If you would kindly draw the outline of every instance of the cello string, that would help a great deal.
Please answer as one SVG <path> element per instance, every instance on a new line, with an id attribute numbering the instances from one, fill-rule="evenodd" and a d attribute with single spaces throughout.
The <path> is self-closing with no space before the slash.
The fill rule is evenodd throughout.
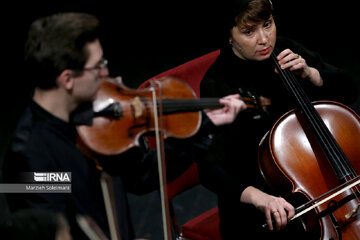
<path id="1" fill-rule="evenodd" d="M 354 187 L 358 188 L 357 187 L 356 185 L 358 185 L 360 180 L 360 176 L 357 176 L 351 180 L 340 185 L 321 195 L 312 200 L 307 202 L 300 206 L 295 209 L 296 214 L 297 213 L 304 210 L 313 204 L 322 199 L 336 192 L 340 192 L 341 190 L 346 188 L 351 185 L 351 188 Z"/>
<path id="2" fill-rule="evenodd" d="M 304 101 L 305 106 L 307 106 L 310 113 L 310 117 L 314 117 L 313 121 L 316 124 L 318 133 L 320 133 L 324 136 L 323 138 L 327 145 L 330 149 L 332 153 L 331 157 L 337 160 L 338 164 L 344 171 L 356 176 L 356 172 L 347 159 L 345 155 L 335 139 L 316 110 L 311 103 L 311 102 L 297 80 L 294 76 L 290 70 L 286 71 L 286 72 L 289 77 L 290 81 L 292 82 L 296 89 L 302 97 L 301 97 Z M 345 174 L 345 178 L 349 175 Z"/>
<path id="3" fill-rule="evenodd" d="M 352 180 L 341 185 L 316 198 L 300 206 L 295 209 L 295 213 L 296 213 L 289 221 L 295 220 L 297 218 L 317 207 L 337 196 L 349 189 L 354 187 L 355 186 L 360 184 L 360 176 L 358 176 Z M 266 227 L 268 225 L 263 223 L 262 227 Z"/>
<path id="4" fill-rule="evenodd" d="M 347 190 L 351 189 L 355 186 L 360 184 L 360 180 L 358 180 L 353 183 L 332 194 L 319 202 L 315 204 L 310 207 L 304 209 L 299 212 L 291 219 L 289 220 L 293 220 L 296 218 L 297 218 L 313 209 L 326 202 L 335 197 L 339 195 Z M 348 183 L 349 182 L 345 183 L 348 184 Z M 314 203 L 314 201 L 311 202 Z M 318 200 L 320 199 L 315 199 Z"/>
<path id="5" fill-rule="evenodd" d="M 311 103 L 311 102 L 295 77 L 289 69 L 286 69 L 284 74 L 286 74 L 288 80 L 290 80 L 286 82 L 292 85 L 290 86 L 293 90 L 294 94 L 301 96 L 296 98 L 303 101 L 299 103 L 307 107 L 305 110 L 309 111 L 308 117 L 314 116 L 314 118 L 310 118 L 316 128 L 317 133 L 321 134 L 321 138 L 332 153 L 331 155 L 332 159 L 335 159 L 337 168 L 340 166 L 339 170 L 341 170 L 343 178 L 347 181 L 357 176 L 356 172 L 347 159 L 345 155 L 333 136 L 325 124 L 316 110 Z M 359 191 L 359 187 L 355 186 L 358 193 Z M 352 174 L 352 177 L 347 174 L 344 173 L 348 173 Z M 357 198 L 357 194 L 351 189 Z M 279 67 L 278 63 L 279 62 L 275 61 L 278 67 Z M 274 49 L 275 54 L 276 53 L 277 49 Z"/>
<path id="6" fill-rule="evenodd" d="M 321 123 L 322 121 L 319 120 L 318 113 L 314 109 L 310 101 L 307 96 L 303 91 L 298 82 L 293 75 L 290 70 L 286 69 L 285 70 L 281 69 L 277 60 L 275 54 L 277 55 L 277 51 L 278 50 L 274 49 L 272 56 L 276 66 L 285 84 L 289 91 L 293 93 L 295 98 L 308 119 L 316 132 L 318 134 L 319 140 L 325 148 L 324 150 L 336 161 L 334 162 L 336 170 L 340 171 L 341 176 L 345 176 L 347 171 L 341 163 L 342 162 L 333 156 L 339 156 L 339 152 L 336 152 L 337 147 L 331 146 L 332 144 L 329 140 L 329 134 L 325 134 L 328 132 Z"/>
<path id="7" fill-rule="evenodd" d="M 304 111 L 310 122 L 311 123 L 313 123 L 313 127 L 314 125 L 316 131 L 320 133 L 319 128 L 316 121 L 315 120 L 312 116 L 311 111 L 308 107 L 306 103 L 309 103 L 310 101 L 305 93 L 304 93 L 300 91 L 298 86 L 296 86 L 296 82 L 294 79 L 294 77 L 288 69 L 282 70 L 279 65 L 275 56 L 274 55 L 274 59 L 279 72 L 281 73 L 282 77 L 282 78 L 288 89 L 290 89 L 290 92 L 294 94 L 295 98 L 303 111 Z M 324 137 L 320 135 L 320 140 L 324 141 Z M 277 50 L 274 50 L 274 54 L 275 52 Z"/>
<path id="8" fill-rule="evenodd" d="M 281 69 L 277 61 L 276 56 L 273 56 L 274 61 L 279 72 L 286 86 L 291 93 L 293 93 L 294 96 L 297 102 L 305 113 L 311 122 L 314 122 L 314 119 L 311 118 L 311 114 L 309 114 L 310 109 L 308 109 L 305 103 L 305 99 L 308 100 L 306 95 L 298 91 L 295 91 L 299 89 L 295 86 L 295 81 L 289 81 L 292 79 L 292 75 L 286 70 L 288 69 Z M 275 48 L 273 53 L 277 55 Z"/>
<path id="9" fill-rule="evenodd" d="M 348 174 L 345 174 L 345 172 L 351 172 L 352 176 L 356 176 L 356 173 L 349 162 L 345 156 L 343 152 L 330 132 L 320 117 L 318 113 L 313 106 L 297 80 L 289 69 L 282 70 L 280 67 L 276 57 L 278 54 L 277 49 L 273 49 L 272 57 L 279 72 L 282 78 L 285 83 L 287 88 L 290 88 L 291 92 L 294 94 L 296 99 L 301 106 L 304 112 L 308 113 L 307 115 L 308 119 L 312 122 L 315 130 L 319 134 L 320 139 L 329 150 L 334 149 L 334 151 L 329 151 L 332 157 L 337 156 L 343 157 L 341 162 L 341 159 L 335 158 L 335 163 L 338 168 L 341 172 L 342 176 L 348 177 Z M 356 188 L 357 192 L 360 191 L 357 185 Z M 357 198 L 357 194 L 351 189 Z"/>
<path id="10" fill-rule="evenodd" d="M 355 171 L 350 164 L 345 155 L 333 136 L 316 110 L 311 103 L 310 100 L 307 100 L 308 104 L 306 105 L 309 106 L 309 110 L 312 112 L 311 116 L 314 116 L 316 122 L 320 128 L 319 131 L 325 135 L 326 142 L 327 140 L 331 150 L 333 150 L 333 154 L 332 157 L 337 157 L 338 160 L 339 158 L 340 167 L 344 167 L 344 171 L 350 172 L 351 174 L 356 175 Z M 297 89 L 303 94 L 301 95 L 306 95 L 300 85 L 298 81 L 293 77 L 294 84 L 297 85 Z"/>

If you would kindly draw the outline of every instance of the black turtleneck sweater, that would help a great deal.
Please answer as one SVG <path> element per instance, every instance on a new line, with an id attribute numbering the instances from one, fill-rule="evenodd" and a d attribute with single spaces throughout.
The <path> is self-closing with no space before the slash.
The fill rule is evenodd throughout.
<path id="1" fill-rule="evenodd" d="M 263 214 L 253 210 L 252 206 L 240 204 L 240 195 L 247 186 L 254 186 L 267 192 L 269 191 L 261 176 L 257 163 L 257 152 L 260 141 L 266 132 L 271 129 L 276 120 L 288 111 L 296 107 L 295 102 L 284 86 L 279 76 L 275 71 L 275 67 L 271 59 L 263 61 L 252 61 L 239 59 L 233 52 L 229 45 L 222 49 L 218 58 L 210 68 L 201 82 L 200 93 L 201 97 L 220 97 L 230 94 L 239 93 L 243 96 L 260 96 L 270 99 L 271 103 L 266 112 L 260 109 L 248 109 L 240 113 L 234 123 L 223 127 L 213 138 L 213 143 L 209 152 L 199 163 L 200 176 L 204 185 L 218 194 L 219 204 L 219 210 L 221 218 L 221 230 L 225 239 L 235 239 L 228 236 L 234 236 L 240 229 L 245 230 L 261 225 L 265 218 Z M 300 55 L 305 59 L 308 65 L 319 70 L 324 82 L 323 87 L 316 87 L 306 80 L 299 80 L 311 100 L 336 100 L 348 104 L 355 100 L 357 95 L 356 86 L 344 72 L 327 64 L 316 54 L 307 50 L 299 44 L 283 38 L 278 38 L 276 46 L 279 52 L 287 48 Z"/>
<path id="2" fill-rule="evenodd" d="M 74 122 L 65 122 L 49 113 L 33 101 L 20 118 L 4 159 L 3 172 L 3 180 L 7 183 L 22 183 L 18 176 L 25 172 L 71 172 L 71 193 L 8 193 L 6 196 L 11 212 L 26 208 L 41 208 L 64 213 L 70 224 L 73 238 L 78 239 L 87 238 L 77 225 L 76 218 L 77 214 L 90 216 L 99 226 L 105 234 L 109 236 L 108 226 L 100 182 L 100 173 L 93 160 L 87 158 L 76 146 L 77 130 Z M 112 175 L 114 187 L 114 195 L 120 232 L 124 240 L 134 239 L 134 234 L 128 208 L 127 192 L 142 194 L 158 189 L 159 183 L 156 150 L 147 149 L 141 137 L 140 148 L 132 148 L 121 155 L 100 159 L 103 168 Z M 207 150 L 207 145 L 202 144 L 203 134 L 215 127 L 203 113 L 203 124 L 197 135 L 185 141 L 181 139 L 167 139 L 165 146 L 167 165 L 167 178 L 169 182 L 173 180 L 192 164 L 197 155 Z M 86 122 L 91 122 L 91 114 L 86 111 L 78 113 L 85 117 L 76 118 Z"/>

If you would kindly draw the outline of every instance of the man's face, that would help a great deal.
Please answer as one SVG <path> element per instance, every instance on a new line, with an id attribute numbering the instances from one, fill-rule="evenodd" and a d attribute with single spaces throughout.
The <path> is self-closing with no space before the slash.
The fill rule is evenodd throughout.
<path id="1" fill-rule="evenodd" d="M 72 91 L 73 95 L 79 103 L 87 101 L 92 101 L 94 100 L 102 82 L 102 78 L 106 77 L 109 73 L 103 58 L 103 51 L 99 39 L 89 43 L 85 46 L 89 52 L 89 56 L 81 75 L 77 77 L 74 77 L 74 83 Z"/>

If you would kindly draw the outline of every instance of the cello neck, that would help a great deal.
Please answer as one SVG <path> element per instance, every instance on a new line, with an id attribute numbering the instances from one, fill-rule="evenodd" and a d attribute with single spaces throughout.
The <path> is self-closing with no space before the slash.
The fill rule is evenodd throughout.
<path id="1" fill-rule="evenodd" d="M 314 134 L 327 158 L 332 166 L 336 174 L 339 179 L 344 180 L 349 176 L 356 176 L 356 173 L 347 159 L 344 153 L 327 127 L 317 111 L 293 74 L 289 69 L 281 69 L 277 59 L 278 52 L 275 48 L 271 56 L 277 70 L 284 84 L 297 104 L 300 111 L 304 117 L 308 125 Z"/>

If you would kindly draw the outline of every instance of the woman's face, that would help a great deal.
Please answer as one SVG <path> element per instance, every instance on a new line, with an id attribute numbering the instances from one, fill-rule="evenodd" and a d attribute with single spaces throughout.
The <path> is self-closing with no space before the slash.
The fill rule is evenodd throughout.
<path id="1" fill-rule="evenodd" d="M 276 41 L 276 26 L 272 16 L 266 21 L 262 22 L 258 24 L 250 24 L 250 27 L 234 26 L 230 31 L 230 36 L 229 40 L 232 45 L 232 48 L 235 54 L 240 58 L 246 60 L 250 60 L 261 61 L 269 58 L 274 48 Z"/>

